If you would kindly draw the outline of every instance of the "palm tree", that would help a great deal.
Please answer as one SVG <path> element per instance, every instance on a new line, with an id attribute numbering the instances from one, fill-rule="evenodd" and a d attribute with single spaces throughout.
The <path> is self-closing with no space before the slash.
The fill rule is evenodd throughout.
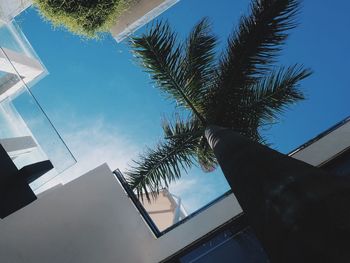
<path id="1" fill-rule="evenodd" d="M 202 19 L 193 29 L 185 42 L 179 43 L 176 35 L 167 22 L 157 22 L 147 33 L 132 39 L 131 44 L 135 54 L 158 88 L 164 92 L 168 98 L 175 101 L 180 113 L 174 120 L 163 120 L 164 139 L 153 149 L 147 149 L 126 173 L 128 177 L 128 182 L 140 197 L 144 192 L 149 200 L 151 192 L 155 197 L 159 190 L 181 176 L 181 171 L 187 171 L 193 164 L 199 164 L 204 171 L 211 171 L 217 167 L 217 160 L 205 137 L 205 130 L 208 126 L 215 125 L 232 129 L 256 142 L 266 143 L 260 132 L 261 128 L 274 122 L 287 107 L 303 99 L 303 94 L 299 88 L 299 82 L 309 76 L 311 71 L 298 64 L 286 67 L 276 67 L 275 62 L 288 36 L 289 31 L 295 27 L 300 4 L 298 0 L 253 0 L 249 15 L 242 17 L 237 28 L 228 39 L 226 50 L 217 58 L 216 51 L 218 42 L 211 29 L 208 19 Z"/>
<path id="2" fill-rule="evenodd" d="M 265 250 L 271 263 L 305 263 L 313 262 L 324 263 L 339 263 L 350 262 L 350 212 L 348 208 L 350 201 L 350 178 L 345 176 L 339 176 L 275 151 L 270 148 L 248 139 L 228 128 L 209 126 L 206 130 L 206 137 L 213 150 L 229 184 L 244 212 L 244 217 Z"/>

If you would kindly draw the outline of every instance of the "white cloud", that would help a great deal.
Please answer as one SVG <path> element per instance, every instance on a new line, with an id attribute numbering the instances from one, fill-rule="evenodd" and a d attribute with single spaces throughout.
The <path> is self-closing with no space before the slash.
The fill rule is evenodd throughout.
<path id="1" fill-rule="evenodd" d="M 71 120 L 69 126 L 64 134 L 65 141 L 73 154 L 77 160 L 77 163 L 62 173 L 57 177 L 41 187 L 38 192 L 42 191 L 49 188 L 58 183 L 62 183 L 65 184 L 79 177 L 87 172 L 104 163 L 107 163 L 112 170 L 119 168 L 121 170 L 125 169 L 132 158 L 137 155 L 140 150 L 126 134 L 122 134 L 117 128 L 107 124 L 102 117 L 97 119 L 86 121 L 81 121 Z"/>
<path id="2" fill-rule="evenodd" d="M 177 181 L 170 186 L 169 189 L 172 193 L 175 193 L 180 194 L 189 191 L 189 190 L 193 190 L 197 183 L 197 182 L 198 181 L 193 178 L 189 179 L 184 179 Z"/>
<path id="3" fill-rule="evenodd" d="M 65 184 L 79 177 L 87 172 L 106 162 L 112 170 L 116 169 L 125 170 L 132 159 L 138 156 L 144 145 L 136 145 L 128 135 L 119 131 L 117 127 L 109 124 L 102 118 L 76 121 L 77 119 L 70 115 L 68 123 L 70 124 L 64 130 L 63 136 L 68 146 L 77 160 L 76 164 L 61 174 L 38 189 L 37 193 L 41 192 L 59 183 Z M 228 190 L 227 184 L 223 176 L 220 171 L 204 174 L 197 167 L 190 170 L 188 175 L 184 174 L 181 179 L 171 184 L 169 188 L 170 192 L 180 197 L 184 206 L 189 213 L 193 212 L 199 209 Z"/>
<path id="4" fill-rule="evenodd" d="M 222 173 L 218 170 L 212 173 L 203 173 L 199 168 L 194 168 L 190 170 L 188 175 L 184 174 L 182 178 L 178 181 L 170 185 L 169 190 L 172 193 L 182 198 L 182 203 L 188 213 L 192 213 L 206 205 L 229 190 L 229 187 Z"/>

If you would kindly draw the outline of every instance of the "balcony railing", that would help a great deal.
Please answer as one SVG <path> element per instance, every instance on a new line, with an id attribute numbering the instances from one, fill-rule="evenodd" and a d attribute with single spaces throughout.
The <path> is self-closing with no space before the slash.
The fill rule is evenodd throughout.
<path id="1" fill-rule="evenodd" d="M 31 91 L 31 87 L 47 75 L 47 70 L 19 28 L 13 21 L 9 23 L 0 23 L 0 142 L 18 169 L 28 165 L 46 160 L 50 160 L 55 169 L 49 172 L 33 182 L 30 187 L 35 190 L 77 162 L 58 132 L 36 98 Z"/>

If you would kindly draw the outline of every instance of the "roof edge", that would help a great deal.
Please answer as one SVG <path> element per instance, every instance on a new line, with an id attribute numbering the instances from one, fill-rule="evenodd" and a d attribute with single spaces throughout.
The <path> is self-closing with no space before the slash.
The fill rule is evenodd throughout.
<path id="1" fill-rule="evenodd" d="M 312 144 L 318 141 L 324 137 L 328 135 L 339 128 L 350 122 L 350 116 L 347 117 L 329 128 L 313 138 L 308 141 L 295 149 L 288 153 L 289 156 L 291 156 L 297 153 L 306 148 Z"/>

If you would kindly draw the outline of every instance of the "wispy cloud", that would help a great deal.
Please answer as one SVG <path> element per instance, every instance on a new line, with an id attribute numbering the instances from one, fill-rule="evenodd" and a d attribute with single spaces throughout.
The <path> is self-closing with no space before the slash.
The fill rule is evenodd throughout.
<path id="1" fill-rule="evenodd" d="M 188 213 L 192 213 L 206 205 L 229 190 L 229 186 L 223 174 L 218 170 L 212 173 L 204 173 L 198 168 L 194 168 L 190 170 L 188 175 L 184 175 L 180 180 L 170 185 L 169 190 L 172 193 L 180 197 L 184 206 Z"/>
<path id="2" fill-rule="evenodd" d="M 79 177 L 87 172 L 104 163 L 107 163 L 112 170 L 117 168 L 124 170 L 132 158 L 137 155 L 140 150 L 138 146 L 133 143 L 131 139 L 126 134 L 122 134 L 117 128 L 107 124 L 107 122 L 102 118 L 97 118 L 87 121 L 80 121 L 73 119 L 69 121 L 69 127 L 66 128 L 63 136 L 69 148 L 77 160 L 76 164 L 59 175 L 59 176 L 43 186 L 40 190 L 41 191 L 50 187 L 58 183 L 67 183 Z"/>
<path id="3" fill-rule="evenodd" d="M 188 178 L 190 179 L 182 179 L 172 184 L 171 183 L 170 190 L 174 193 L 182 193 L 188 191 L 193 190 L 196 185 L 197 181 L 197 180 L 193 178 Z"/>
<path id="4" fill-rule="evenodd" d="M 68 146 L 77 160 L 76 164 L 39 189 L 40 192 L 53 186 L 58 183 L 65 184 L 79 177 L 87 172 L 106 162 L 112 170 L 118 168 L 123 171 L 127 168 L 133 158 L 137 157 L 143 148 L 143 145 L 137 145 L 128 135 L 123 133 L 115 126 L 111 125 L 101 117 L 87 120 L 80 120 L 71 115 L 67 120 L 68 125 L 64 130 L 63 136 Z M 184 174 L 180 180 L 171 184 L 169 188 L 170 192 L 180 197 L 184 206 L 189 213 L 191 213 L 199 209 L 227 191 L 229 188 L 225 179 L 221 172 L 217 171 L 213 173 L 204 173 L 198 168 L 194 168 L 190 170 L 188 175 Z"/>

